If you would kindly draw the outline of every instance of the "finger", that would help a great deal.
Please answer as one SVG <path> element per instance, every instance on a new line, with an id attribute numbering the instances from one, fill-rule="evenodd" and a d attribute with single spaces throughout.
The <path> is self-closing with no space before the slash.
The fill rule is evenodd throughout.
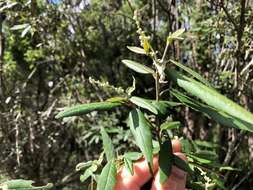
<path id="1" fill-rule="evenodd" d="M 140 190 L 138 189 L 142 186 L 152 177 L 150 173 L 148 164 L 146 160 L 145 159 L 141 159 L 141 160 L 134 163 L 133 166 L 134 175 L 132 176 L 129 172 L 125 167 L 120 170 L 119 171 L 117 175 L 117 182 L 115 188 L 115 190 Z M 172 143 L 173 152 L 179 152 L 181 149 L 181 145 L 179 140 L 173 140 Z M 155 173 L 157 172 L 158 168 L 158 156 L 154 156 L 153 160 L 154 172 Z"/>
<path id="2" fill-rule="evenodd" d="M 187 173 L 180 169 L 174 166 L 173 165 L 171 174 L 168 179 L 164 184 L 160 184 L 160 180 L 158 172 L 156 173 L 153 184 L 151 190 L 185 190 L 186 180 L 186 175 Z M 178 156 L 182 159 L 186 161 L 187 161 L 187 159 L 185 155 L 181 153 L 176 153 L 174 154 Z"/>
<path id="3" fill-rule="evenodd" d="M 124 167 L 123 169 L 118 172 L 117 177 L 117 182 L 115 188 L 115 190 L 139 190 L 141 186 L 142 186 L 152 177 L 150 173 L 148 164 L 146 160 L 144 159 L 141 160 L 136 162 L 135 162 L 133 166 L 134 175 L 131 175 L 128 170 Z M 154 157 L 153 160 L 154 169 L 158 167 L 158 157 Z"/>

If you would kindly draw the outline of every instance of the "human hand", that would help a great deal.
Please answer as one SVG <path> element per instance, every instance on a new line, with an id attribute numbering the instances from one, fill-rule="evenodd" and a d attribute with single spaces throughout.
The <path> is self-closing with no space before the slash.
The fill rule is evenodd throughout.
<path id="1" fill-rule="evenodd" d="M 151 176 L 148 165 L 147 161 L 145 159 L 141 159 L 133 164 L 134 175 L 133 176 L 129 173 L 127 169 L 125 168 L 120 169 L 117 174 L 117 182 L 115 186 L 115 190 L 139 190 L 144 184 L 150 180 L 152 176 Z M 151 190 L 183 190 L 185 189 L 186 179 L 186 172 L 185 172 L 174 166 L 173 166 L 171 174 L 167 181 L 162 185 L 160 184 L 159 179 L 159 175 L 157 174 L 158 168 L 158 156 L 153 157 L 154 173 L 155 173 L 154 178 Z M 186 161 L 187 161 L 187 159 L 185 155 L 181 153 L 181 145 L 179 140 L 174 140 L 172 141 L 173 153 L 178 156 L 182 159 Z"/>

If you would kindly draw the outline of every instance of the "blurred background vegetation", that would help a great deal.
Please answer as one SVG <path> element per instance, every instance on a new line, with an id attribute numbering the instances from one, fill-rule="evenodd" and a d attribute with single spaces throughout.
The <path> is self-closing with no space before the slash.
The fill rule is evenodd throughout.
<path id="1" fill-rule="evenodd" d="M 252 70 L 253 60 L 253 3 L 249 0 L 67 0 L 0 0 L 0 153 L 0 181 L 11 178 L 19 178 L 32 179 L 39 183 L 53 182 L 57 189 L 76 189 L 85 187 L 79 181 L 79 173 L 75 172 L 75 167 L 77 163 L 97 158 L 102 148 L 99 132 L 99 126 L 105 126 L 113 137 L 113 142 L 118 145 L 117 150 L 119 154 L 126 148 L 132 149 L 131 145 L 132 139 L 125 123 L 127 110 L 119 110 L 100 114 L 94 113 L 79 118 L 75 117 L 61 121 L 54 118 L 60 107 L 81 103 L 104 100 L 110 97 L 119 95 L 127 88 L 132 85 L 132 77 L 133 73 L 121 64 L 122 59 L 127 58 L 147 62 L 146 58 L 137 57 L 126 49 L 126 45 L 138 46 L 139 41 L 133 16 L 133 10 L 139 9 L 141 14 L 141 23 L 146 32 L 151 34 L 152 44 L 155 49 L 162 51 L 169 33 L 181 28 L 186 28 L 184 42 L 174 42 L 173 47 L 169 49 L 170 57 L 194 69 L 213 84 L 219 91 L 253 112 L 253 74 Z M 182 125 L 177 135 L 186 139 L 208 141 L 216 145 L 215 152 L 220 163 L 236 168 L 240 168 L 240 172 L 232 171 L 222 171 L 222 178 L 227 189 L 249 189 L 253 187 L 253 134 L 225 128 L 206 117 L 202 114 L 186 107 L 182 107 L 171 113 L 171 117 L 181 121 Z M 148 98 L 154 98 L 154 86 L 149 77 L 141 77 L 135 74 L 137 81 L 135 94 Z"/>

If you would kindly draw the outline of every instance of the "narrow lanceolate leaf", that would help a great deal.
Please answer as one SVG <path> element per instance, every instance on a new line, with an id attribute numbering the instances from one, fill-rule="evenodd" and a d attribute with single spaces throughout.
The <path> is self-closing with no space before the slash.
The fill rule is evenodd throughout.
<path id="1" fill-rule="evenodd" d="M 161 184 L 164 184 L 169 177 L 171 173 L 173 162 L 173 158 L 172 145 L 170 141 L 166 141 L 161 145 L 159 153 L 159 162 L 158 160 L 159 166 L 159 171 L 158 169 L 159 179 Z"/>
<path id="2" fill-rule="evenodd" d="M 50 189 L 54 186 L 50 183 L 45 186 L 36 187 L 32 185 L 35 182 L 31 180 L 15 179 L 17 180 L 10 180 L 1 184 L 0 185 L 0 189 L 7 190 L 43 190 Z"/>
<path id="3" fill-rule="evenodd" d="M 204 84 L 208 85 L 206 86 L 211 86 L 211 84 L 199 74 L 190 68 L 180 63 L 173 60 L 171 60 L 169 61 L 182 69 L 191 75 L 198 80 Z"/>
<path id="4" fill-rule="evenodd" d="M 158 112 L 156 108 L 152 103 L 152 102 L 146 99 L 134 96 L 130 98 L 130 101 L 136 105 L 142 108 L 146 109 L 155 114 L 158 114 Z"/>
<path id="5" fill-rule="evenodd" d="M 182 36 L 181 38 L 180 36 L 184 33 L 185 29 L 180 29 L 176 31 L 171 34 L 167 37 L 167 43 L 170 44 L 174 41 L 172 40 L 183 40 Z"/>
<path id="6" fill-rule="evenodd" d="M 190 174 L 194 173 L 193 172 L 189 165 L 187 164 L 189 163 L 187 163 L 179 157 L 175 155 L 172 156 L 174 156 L 173 160 L 174 158 L 174 165 L 180 169 L 184 171 L 189 173 Z"/>
<path id="7" fill-rule="evenodd" d="M 56 115 L 57 120 L 59 118 L 67 117 L 76 116 L 78 116 L 83 115 L 93 111 L 102 111 L 109 110 L 113 108 L 118 107 L 122 105 L 122 103 L 118 102 L 98 102 L 94 103 L 84 104 L 74 106 L 72 107 L 65 108 L 64 111 L 61 112 Z"/>
<path id="8" fill-rule="evenodd" d="M 222 95 L 212 88 L 208 87 L 197 81 L 180 74 L 173 70 L 170 70 L 168 73 L 169 77 L 173 80 L 182 88 L 189 93 L 197 97 L 210 106 L 217 110 L 220 114 L 224 113 L 223 117 L 225 117 L 225 115 L 234 117 L 236 121 L 230 121 L 239 128 L 250 131 L 253 131 L 253 114 L 249 112 L 242 107 L 226 97 Z M 237 123 L 238 121 L 246 126 L 246 128 L 241 128 L 239 124 Z"/>
<path id="9" fill-rule="evenodd" d="M 143 48 L 132 46 L 127 46 L 128 49 L 133 52 L 139 54 L 146 54 L 145 50 Z"/>
<path id="10" fill-rule="evenodd" d="M 154 74 L 155 72 L 154 70 L 144 65 L 134 61 L 130 60 L 122 60 L 122 61 L 126 66 L 135 71 L 139 73 L 146 74 Z"/>
<path id="11" fill-rule="evenodd" d="M 111 140 L 109 136 L 105 130 L 104 127 L 101 127 L 101 132 L 103 143 L 104 153 L 105 151 L 106 157 L 108 162 L 112 160 L 112 158 L 113 160 L 115 156 L 114 155 L 114 148 Z"/>
<path id="12" fill-rule="evenodd" d="M 170 92 L 173 95 L 177 98 L 183 103 L 188 106 L 198 111 L 203 113 L 212 118 L 217 122 L 223 125 L 228 127 L 232 127 L 253 132 L 250 127 L 253 125 L 246 123 L 239 119 L 223 112 L 217 110 L 209 106 L 203 104 L 177 91 L 174 90 Z"/>
<path id="13" fill-rule="evenodd" d="M 152 151 L 153 153 L 152 139 L 151 128 L 150 124 L 146 119 L 142 112 L 138 109 L 133 109 L 129 114 L 129 121 L 130 128 L 135 138 L 135 140 L 138 146 L 142 152 L 144 156 L 148 162 L 150 169 L 151 173 L 153 170 L 153 156 Z"/>
<path id="14" fill-rule="evenodd" d="M 152 103 L 154 106 L 158 111 L 158 115 L 167 115 L 169 110 L 169 108 L 173 108 L 173 107 L 181 105 L 181 103 L 168 101 L 156 101 L 152 100 Z"/>
<path id="15" fill-rule="evenodd" d="M 163 122 L 165 123 L 161 124 L 160 129 L 163 130 L 167 130 L 178 129 L 180 127 L 181 123 L 178 121 L 171 121 L 169 122 Z"/>
<path id="16" fill-rule="evenodd" d="M 124 162 L 124 165 L 127 170 L 128 170 L 131 175 L 134 175 L 133 165 L 133 161 L 125 157 L 123 158 Z"/>
<path id="17" fill-rule="evenodd" d="M 97 190 L 113 190 L 116 183 L 116 172 L 117 174 L 116 164 L 114 160 L 112 160 L 108 162 L 103 169 L 99 177 L 98 183 L 97 186 Z"/>

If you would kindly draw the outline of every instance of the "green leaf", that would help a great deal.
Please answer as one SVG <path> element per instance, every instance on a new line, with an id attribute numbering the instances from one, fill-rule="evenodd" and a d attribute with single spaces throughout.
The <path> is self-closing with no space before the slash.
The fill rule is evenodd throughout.
<path id="1" fill-rule="evenodd" d="M 93 163 L 93 164 L 83 172 L 85 173 L 80 176 L 80 181 L 83 182 L 93 175 L 93 173 L 97 171 L 98 167 L 97 164 Z"/>
<path id="2" fill-rule="evenodd" d="M 182 36 L 181 38 L 180 36 L 184 33 L 185 29 L 180 29 L 176 31 L 171 34 L 167 37 L 167 43 L 170 44 L 174 41 L 172 40 L 183 40 Z"/>
<path id="3" fill-rule="evenodd" d="M 35 182 L 31 180 L 16 179 L 14 180 L 10 180 L 1 184 L 0 185 L 0 189 L 7 190 L 41 190 L 50 189 L 54 186 L 50 183 L 45 186 L 36 187 L 31 185 Z"/>
<path id="4" fill-rule="evenodd" d="M 113 108 L 118 107 L 122 105 L 122 103 L 118 102 L 97 102 L 95 103 L 83 104 L 65 108 L 64 111 L 61 112 L 56 115 L 56 119 L 65 117 L 78 116 L 83 115 L 93 111 L 102 111 L 109 110 Z"/>
<path id="5" fill-rule="evenodd" d="M 161 124 L 160 128 L 161 130 L 165 130 L 178 129 L 180 127 L 181 123 L 177 121 L 173 121 L 173 123 L 171 120 L 170 122 L 166 122 L 162 124 Z"/>
<path id="6" fill-rule="evenodd" d="M 114 102 L 119 103 L 119 102 L 123 103 L 127 101 L 127 98 L 121 97 L 114 97 L 107 99 L 106 102 L 113 102 L 116 103 Z"/>
<path id="7" fill-rule="evenodd" d="M 150 169 L 151 173 L 153 170 L 153 156 L 152 151 L 153 153 L 152 139 L 151 128 L 150 124 L 146 119 L 142 112 L 138 109 L 133 109 L 129 114 L 129 118 L 128 122 L 136 142 L 138 146 L 142 152 L 144 156 L 148 162 Z"/>
<path id="8" fill-rule="evenodd" d="M 126 66 L 135 71 L 139 73 L 146 74 L 154 74 L 155 72 L 154 70 L 144 65 L 134 61 L 130 60 L 122 60 L 122 61 Z"/>
<path id="9" fill-rule="evenodd" d="M 26 24 L 15 25 L 9 29 L 13 30 L 19 30 L 24 29 L 30 26 L 28 23 L 24 23 Z"/>
<path id="10" fill-rule="evenodd" d="M 173 60 L 170 60 L 170 62 L 171 62 L 185 71 L 190 74 L 204 84 L 208 85 L 206 86 L 211 86 L 211 84 L 199 74 L 190 68 L 180 63 Z"/>
<path id="11" fill-rule="evenodd" d="M 158 112 L 156 108 L 149 100 L 142 98 L 134 96 L 130 98 L 130 101 L 136 105 L 145 109 L 146 109 L 155 114 L 158 114 Z"/>
<path id="12" fill-rule="evenodd" d="M 136 161 L 140 159 L 140 157 L 141 159 L 143 155 L 141 153 L 137 152 L 128 152 L 124 154 L 124 157 L 133 161 Z"/>
<path id="13" fill-rule="evenodd" d="M 180 169 L 184 171 L 190 173 L 188 174 L 193 174 L 193 172 L 189 165 L 187 164 L 189 163 L 187 163 L 179 157 L 175 155 L 174 156 L 173 160 L 174 158 L 174 165 Z"/>
<path id="14" fill-rule="evenodd" d="M 161 184 L 164 184 L 169 177 L 171 173 L 173 162 L 173 156 L 172 145 L 170 141 L 166 141 L 161 145 L 159 153 L 159 162 L 158 160 L 159 166 L 159 171 L 158 169 L 159 179 Z"/>
<path id="15" fill-rule="evenodd" d="M 83 170 L 83 169 L 92 165 L 93 161 L 89 161 L 87 162 L 83 162 L 76 165 L 76 171 L 78 171 Z"/>
<path id="16" fill-rule="evenodd" d="M 218 113 L 213 112 L 210 114 L 220 120 L 223 118 L 223 123 L 227 123 L 225 124 L 233 127 L 234 125 L 238 128 L 243 130 L 247 130 L 253 132 L 253 114 L 249 112 L 239 105 L 233 102 L 233 101 L 222 95 L 212 88 L 206 86 L 196 81 L 176 72 L 175 70 L 170 70 L 168 73 L 169 77 L 174 81 L 182 88 L 189 93 L 197 97 L 207 104 L 207 105 L 211 106 L 211 109 L 216 109 Z"/>
<path id="17" fill-rule="evenodd" d="M 171 90 L 171 94 L 178 98 L 181 102 L 190 107 L 196 110 L 206 114 L 208 116 L 212 118 L 219 123 L 223 125 L 228 127 L 232 127 L 240 129 L 244 129 L 249 131 L 253 131 L 250 127 L 252 127 L 252 125 L 245 122 L 237 118 L 219 111 L 209 106 L 203 104 L 191 98 L 190 98 L 183 94 L 177 91 L 173 90 L 172 92 Z"/>
<path id="18" fill-rule="evenodd" d="M 161 115 L 166 115 L 168 113 L 168 109 L 173 107 L 181 105 L 181 103 L 166 101 L 156 101 L 152 100 L 152 103 L 157 110 L 158 110 L 158 114 Z"/>
<path id="19" fill-rule="evenodd" d="M 116 177 L 117 171 L 116 167 L 115 160 L 112 160 L 108 162 L 103 169 L 99 178 L 97 186 L 97 190 L 113 190 L 116 183 Z"/>
<path id="20" fill-rule="evenodd" d="M 230 171 L 241 171 L 241 169 L 235 168 L 228 166 L 223 166 L 219 168 L 219 171 L 227 170 Z"/>
<path id="21" fill-rule="evenodd" d="M 133 79 L 132 86 L 131 86 L 126 89 L 126 92 L 128 96 L 129 98 L 134 91 L 135 91 L 136 87 L 136 81 L 134 77 L 132 76 Z"/>
<path id="22" fill-rule="evenodd" d="M 213 160 L 201 157 L 196 156 L 192 154 L 189 154 L 187 155 L 196 161 L 203 164 L 210 164 L 214 161 Z"/>
<path id="23" fill-rule="evenodd" d="M 110 138 L 104 128 L 105 127 L 101 127 L 101 133 L 103 142 L 103 146 L 106 156 L 108 162 L 115 158 L 114 151 L 114 147 Z"/>
<path id="24" fill-rule="evenodd" d="M 129 159 L 125 157 L 123 158 L 124 162 L 124 165 L 131 175 L 134 175 L 133 164 L 132 160 Z"/>
<path id="25" fill-rule="evenodd" d="M 143 48 L 132 46 L 127 46 L 128 49 L 133 52 L 139 54 L 146 54 L 145 50 Z"/>

